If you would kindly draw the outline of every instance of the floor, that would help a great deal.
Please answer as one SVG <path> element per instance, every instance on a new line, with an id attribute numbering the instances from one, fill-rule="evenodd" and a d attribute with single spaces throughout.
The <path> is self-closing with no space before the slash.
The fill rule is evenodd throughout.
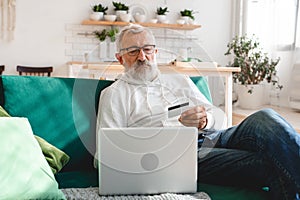
<path id="1" fill-rule="evenodd" d="M 290 108 L 267 105 L 265 105 L 260 108 L 254 110 L 250 110 L 242 109 L 238 107 L 233 107 L 233 125 L 235 125 L 239 123 L 247 116 L 262 108 L 271 108 L 278 112 L 281 115 L 295 128 L 298 133 L 300 133 L 300 110 L 294 110 Z"/>

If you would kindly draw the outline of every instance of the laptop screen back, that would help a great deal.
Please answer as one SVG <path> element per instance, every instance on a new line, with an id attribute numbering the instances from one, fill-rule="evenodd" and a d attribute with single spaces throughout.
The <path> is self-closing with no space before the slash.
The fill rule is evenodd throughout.
<path id="1" fill-rule="evenodd" d="M 196 192 L 197 184 L 197 129 L 192 127 L 152 127 L 140 128 L 102 128 L 98 134 L 98 144 L 99 190 L 100 195 L 123 194 L 150 194 L 170 192 L 179 193 L 189 193 Z"/>

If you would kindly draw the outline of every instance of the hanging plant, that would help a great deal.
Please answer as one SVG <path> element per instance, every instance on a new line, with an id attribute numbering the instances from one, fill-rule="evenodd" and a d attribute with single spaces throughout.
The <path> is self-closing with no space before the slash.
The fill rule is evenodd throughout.
<path id="1" fill-rule="evenodd" d="M 109 30 L 104 29 L 101 31 L 95 31 L 93 32 L 97 39 L 98 38 L 101 42 L 104 41 L 105 41 L 106 37 L 109 37 L 111 41 L 111 42 L 115 42 L 116 38 L 116 36 L 119 31 L 117 28 L 113 28 Z"/>
<path id="2" fill-rule="evenodd" d="M 117 28 L 113 28 L 111 29 L 108 31 L 107 31 L 106 35 L 110 38 L 111 42 L 115 42 L 116 38 L 116 34 L 117 35 L 119 31 Z"/>
<path id="3" fill-rule="evenodd" d="M 106 38 L 106 29 L 102 30 L 101 32 L 99 31 L 95 31 L 93 32 L 97 39 L 98 38 L 102 43 Z"/>

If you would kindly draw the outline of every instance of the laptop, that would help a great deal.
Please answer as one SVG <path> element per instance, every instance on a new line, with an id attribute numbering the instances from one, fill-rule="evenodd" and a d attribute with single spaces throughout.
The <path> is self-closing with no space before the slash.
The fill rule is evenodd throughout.
<path id="1" fill-rule="evenodd" d="M 142 194 L 179 193 L 195 193 L 197 190 L 197 138 L 198 130 L 194 127 L 139 127 L 137 128 L 104 128 L 100 129 L 98 137 L 98 159 L 99 181 L 99 195 L 105 195 Z"/>

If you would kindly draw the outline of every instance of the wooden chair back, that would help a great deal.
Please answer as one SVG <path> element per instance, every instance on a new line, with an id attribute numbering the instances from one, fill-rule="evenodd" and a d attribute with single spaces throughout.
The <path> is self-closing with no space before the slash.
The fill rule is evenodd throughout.
<path id="1" fill-rule="evenodd" d="M 4 65 L 0 65 L 0 75 L 2 75 L 2 73 L 5 69 L 5 66 Z"/>
<path id="2" fill-rule="evenodd" d="M 53 68 L 52 66 L 44 67 L 34 67 L 24 66 L 18 65 L 16 68 L 16 69 L 19 73 L 19 75 L 32 76 L 46 76 L 50 77 L 52 72 L 53 72 Z"/>

